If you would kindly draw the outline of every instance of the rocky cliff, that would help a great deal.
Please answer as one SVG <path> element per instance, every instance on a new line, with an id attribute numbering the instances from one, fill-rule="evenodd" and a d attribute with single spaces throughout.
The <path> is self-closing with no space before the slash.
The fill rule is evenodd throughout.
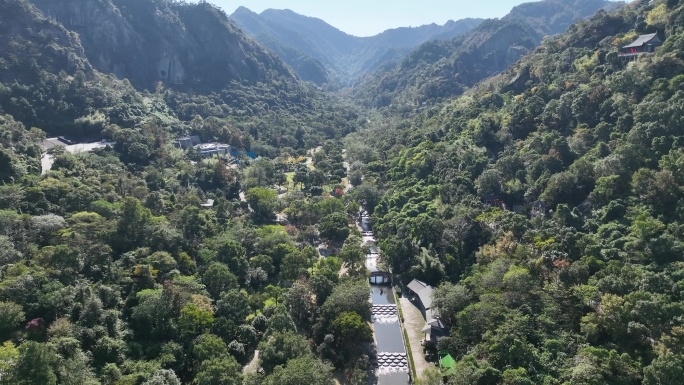
<path id="1" fill-rule="evenodd" d="M 137 89 L 153 89 L 159 81 L 178 88 L 198 90 L 220 89 L 233 79 L 250 83 L 268 81 L 283 76 L 289 78 L 295 77 L 284 64 L 242 33 L 223 12 L 208 3 L 194 4 L 179 3 L 160 0 L 33 0 L 34 4 L 42 10 L 44 14 L 79 34 L 87 57 L 96 69 L 106 73 L 112 73 L 121 78 L 128 78 Z"/>

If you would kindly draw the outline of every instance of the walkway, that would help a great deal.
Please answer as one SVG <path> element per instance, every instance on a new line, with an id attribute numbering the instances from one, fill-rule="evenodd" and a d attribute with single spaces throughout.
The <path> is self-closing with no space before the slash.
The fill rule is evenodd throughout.
<path id="1" fill-rule="evenodd" d="M 425 370 L 434 366 L 426 361 L 421 342 L 425 339 L 425 334 L 421 332 L 421 330 L 425 324 L 425 321 L 420 310 L 407 298 L 403 297 L 400 300 L 400 306 L 401 306 L 404 318 L 404 326 L 407 332 L 414 362 L 417 378 L 421 378 Z"/>
<path id="2" fill-rule="evenodd" d="M 243 369 L 243 373 L 247 374 L 250 373 L 255 373 L 258 371 L 259 367 L 259 350 L 255 350 L 255 352 L 253 358 L 250 362 L 250 363 L 246 365 Z"/>

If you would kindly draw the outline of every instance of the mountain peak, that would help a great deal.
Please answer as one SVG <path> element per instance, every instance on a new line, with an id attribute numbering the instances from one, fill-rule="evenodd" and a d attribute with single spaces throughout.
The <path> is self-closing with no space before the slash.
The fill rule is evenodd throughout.
<path id="1" fill-rule="evenodd" d="M 248 38 L 216 7 L 208 3 L 188 4 L 154 0 L 113 0 L 93 1 L 71 0 L 33 0 L 34 4 L 43 12 L 79 34 L 87 56 L 94 67 L 102 72 L 115 74 L 120 78 L 128 78 L 137 89 L 153 89 L 159 81 L 180 87 L 202 89 L 222 87 L 234 79 L 250 83 L 267 81 L 272 74 L 292 78 L 292 74 L 282 62 Z"/>
<path id="2" fill-rule="evenodd" d="M 479 20 L 469 19 L 464 22 L 456 22 L 451 20 L 443 26 L 433 23 L 428 25 L 390 29 L 372 37 L 359 37 L 350 35 L 318 18 L 301 15 L 289 9 L 267 9 L 259 14 L 236 11 L 231 17 L 241 29 L 263 45 L 275 52 L 286 62 L 297 71 L 300 78 L 309 80 L 327 78 L 321 76 L 321 71 L 329 73 L 342 84 L 351 84 L 360 77 L 381 66 L 388 61 L 397 60 L 424 42 L 435 39 L 449 39 L 466 32 L 479 24 Z M 315 77 L 310 72 L 313 68 L 316 72 Z"/>
<path id="3" fill-rule="evenodd" d="M 233 15 L 248 14 L 248 15 L 257 14 L 248 8 L 244 6 L 239 6 L 233 13 L 231 16 L 232 17 Z"/>

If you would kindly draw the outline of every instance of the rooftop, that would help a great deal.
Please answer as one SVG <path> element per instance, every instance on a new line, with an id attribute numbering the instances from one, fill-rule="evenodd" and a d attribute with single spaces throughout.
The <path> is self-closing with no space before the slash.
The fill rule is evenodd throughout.
<path id="1" fill-rule="evenodd" d="M 426 310 L 431 308 L 432 304 L 432 292 L 433 288 L 425 283 L 421 281 L 414 279 L 408 284 L 408 288 L 416 294 L 419 298 L 423 306 Z"/>
<path id="2" fill-rule="evenodd" d="M 654 45 L 658 45 L 663 44 L 659 37 L 657 33 L 651 33 L 653 34 L 640 35 L 635 41 L 630 44 L 623 47 L 624 49 L 641 47 L 647 44 Z"/>
<path id="3" fill-rule="evenodd" d="M 447 376 L 452 375 L 456 373 L 455 366 L 456 368 L 456 362 L 454 358 L 450 355 L 445 353 L 440 352 L 440 356 L 439 365 L 443 376 Z"/>

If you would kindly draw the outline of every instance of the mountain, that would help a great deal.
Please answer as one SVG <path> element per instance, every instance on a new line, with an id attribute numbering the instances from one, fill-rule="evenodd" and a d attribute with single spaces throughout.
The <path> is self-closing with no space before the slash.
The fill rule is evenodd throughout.
<path id="1" fill-rule="evenodd" d="M 72 75 L 77 71 L 82 71 L 91 75 L 93 71 L 91 65 L 85 57 L 84 52 L 77 35 L 58 24 L 42 16 L 28 3 L 24 1 L 11 1 L 5 0 L 0 3 L 0 15 L 5 15 L 0 24 L 0 44 L 3 48 L 2 55 L 4 60 L 0 61 L 0 82 L 30 81 L 30 73 L 31 67 L 39 66 L 51 72 L 65 71 Z M 47 41 L 51 43 L 45 50 Z"/>
<path id="2" fill-rule="evenodd" d="M 298 80 L 287 65 L 244 34 L 218 9 L 208 4 L 190 4 L 160 0 L 129 1 L 125 0 L 0 0 L 0 97 L 0 112 L 28 128 L 35 127 L 52 136 L 68 135 L 77 140 L 125 137 L 141 142 L 130 148 L 148 148 L 151 136 L 141 136 L 140 131 L 151 126 L 169 136 L 194 134 L 206 141 L 218 141 L 260 154 L 275 154 L 277 147 L 297 148 L 352 131 L 357 123 L 354 109 Z M 142 151 L 132 158 L 148 160 L 153 154 L 149 151 Z"/>
<path id="3" fill-rule="evenodd" d="M 505 69 L 533 50 L 542 40 L 544 36 L 560 33 L 573 23 L 594 14 L 598 11 L 614 9 L 624 3 L 601 0 L 575 0 L 571 1 L 545 0 L 514 7 L 510 13 L 503 18 L 486 20 L 469 32 L 452 40 L 427 42 L 408 55 L 395 66 L 388 66 L 373 74 L 366 77 L 357 87 L 354 94 L 369 105 L 379 107 L 397 104 L 405 106 L 432 102 L 457 95 L 480 81 Z"/>
<path id="4" fill-rule="evenodd" d="M 113 0 L 93 1 L 71 0 L 34 0 L 34 4 L 47 16 L 54 19 L 79 35 L 87 57 L 94 67 L 104 73 L 112 73 L 121 78 L 128 78 L 137 89 L 153 89 L 159 80 L 167 84 L 182 85 L 190 89 L 216 89 L 234 80 L 252 83 L 293 76 L 282 62 L 241 33 L 223 12 L 207 3 L 196 4 L 149 0 Z"/>
<path id="5" fill-rule="evenodd" d="M 391 29 L 372 37 L 356 37 L 345 33 L 319 19 L 300 15 L 290 10 L 282 10 L 268 9 L 259 14 L 255 13 L 244 7 L 240 7 L 230 17 L 248 34 L 275 53 L 296 70 L 297 74 L 303 79 L 312 81 L 319 84 L 335 82 L 346 84 L 378 67 L 388 61 L 401 58 L 412 49 L 424 42 L 435 38 L 448 39 L 464 33 L 479 24 L 480 19 L 465 19 L 457 21 L 451 21 L 441 26 L 434 24 L 411 28 L 403 28 Z"/>

